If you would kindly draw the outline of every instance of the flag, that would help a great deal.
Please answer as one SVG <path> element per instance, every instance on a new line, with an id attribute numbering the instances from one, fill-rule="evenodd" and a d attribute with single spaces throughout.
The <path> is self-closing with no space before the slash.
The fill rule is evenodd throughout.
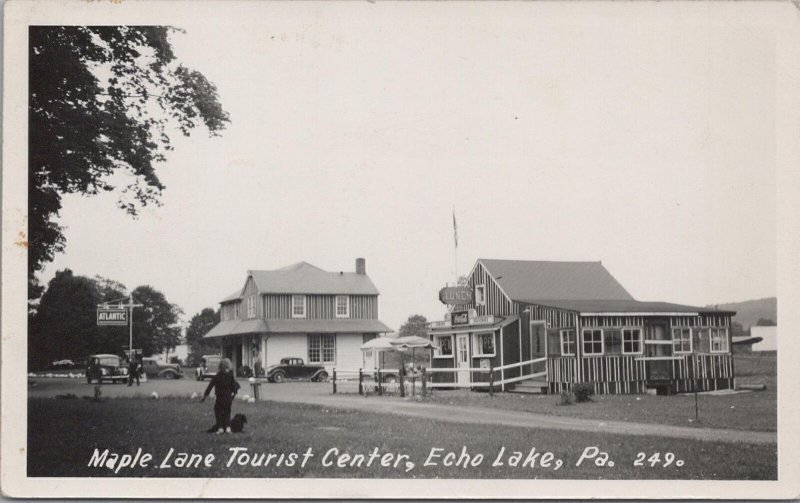
<path id="1" fill-rule="evenodd" d="M 456 217 L 453 209 L 453 219 L 454 239 L 455 246 L 457 249 L 458 243 L 458 233 L 457 228 Z"/>

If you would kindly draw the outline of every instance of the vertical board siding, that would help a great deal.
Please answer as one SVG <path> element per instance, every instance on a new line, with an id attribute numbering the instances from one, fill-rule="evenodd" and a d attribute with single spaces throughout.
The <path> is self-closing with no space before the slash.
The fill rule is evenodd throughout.
<path id="1" fill-rule="evenodd" d="M 335 304 L 335 295 L 306 295 L 306 319 L 336 319 Z M 268 294 L 263 297 L 263 311 L 266 319 L 292 319 L 291 310 L 292 295 Z M 371 295 L 350 295 L 349 319 L 378 319 L 378 303 L 377 296 Z"/>
<path id="2" fill-rule="evenodd" d="M 456 307 L 463 309 L 475 309 L 478 315 L 491 315 L 504 316 L 517 314 L 518 306 L 502 292 L 499 286 L 484 267 L 482 263 L 478 263 L 468 279 L 467 285 L 473 289 L 477 285 L 485 285 L 486 296 L 484 305 L 477 306 L 474 302 L 470 304 Z"/>

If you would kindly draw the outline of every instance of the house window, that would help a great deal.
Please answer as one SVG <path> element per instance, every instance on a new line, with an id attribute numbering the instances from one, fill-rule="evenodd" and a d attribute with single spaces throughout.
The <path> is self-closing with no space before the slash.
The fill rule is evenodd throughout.
<path id="1" fill-rule="evenodd" d="M 345 318 L 349 317 L 349 297 L 345 295 L 343 296 L 336 296 L 335 300 L 336 306 L 336 318 Z"/>
<path id="2" fill-rule="evenodd" d="M 586 355 L 602 355 L 604 350 L 603 331 L 599 329 L 586 329 L 582 331 L 583 343 L 583 353 Z"/>
<path id="3" fill-rule="evenodd" d="M 475 357 L 491 357 L 495 356 L 495 349 L 494 332 L 486 332 L 484 333 L 475 333 L 473 342 L 475 350 Z"/>
<path id="4" fill-rule="evenodd" d="M 434 357 L 439 358 L 453 358 L 452 335 L 447 335 L 445 336 L 434 336 L 434 344 L 440 348 L 435 350 Z"/>
<path id="5" fill-rule="evenodd" d="M 673 353 L 691 353 L 692 349 L 692 332 L 690 328 L 673 328 L 672 331 Z"/>
<path id="6" fill-rule="evenodd" d="M 481 306 L 486 304 L 485 291 L 485 285 L 477 285 L 475 288 L 475 306 Z"/>
<path id="7" fill-rule="evenodd" d="M 318 364 L 335 363 L 335 334 L 312 334 L 308 336 L 308 362 Z"/>
<path id="8" fill-rule="evenodd" d="M 710 345 L 712 353 L 727 353 L 729 350 L 727 328 L 710 328 Z"/>
<path id="9" fill-rule="evenodd" d="M 292 318 L 306 318 L 306 295 L 292 295 Z"/>
<path id="10" fill-rule="evenodd" d="M 575 330 L 561 330 L 560 332 L 561 354 L 564 356 L 574 356 L 576 349 L 576 339 Z"/>
<path id="11" fill-rule="evenodd" d="M 254 318 L 256 314 L 256 297 L 254 296 L 250 296 L 246 299 L 247 301 L 247 318 Z"/>
<path id="12" fill-rule="evenodd" d="M 642 334 L 641 329 L 638 328 L 622 329 L 622 354 L 641 354 L 642 350 Z"/>

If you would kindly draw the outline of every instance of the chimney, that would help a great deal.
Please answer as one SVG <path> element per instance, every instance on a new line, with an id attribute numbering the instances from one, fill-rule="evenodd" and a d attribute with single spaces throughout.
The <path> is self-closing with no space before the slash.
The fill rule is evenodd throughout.
<path id="1" fill-rule="evenodd" d="M 364 258 L 357 258 L 356 261 L 356 270 L 355 272 L 360 275 L 366 275 L 366 262 Z"/>

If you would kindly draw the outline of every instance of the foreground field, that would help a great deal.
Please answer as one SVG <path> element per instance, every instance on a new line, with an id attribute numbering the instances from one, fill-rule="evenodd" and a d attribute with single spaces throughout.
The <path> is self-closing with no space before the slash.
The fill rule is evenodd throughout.
<path id="1" fill-rule="evenodd" d="M 157 400 L 118 398 L 105 401 L 42 399 L 31 398 L 29 404 L 28 476 L 114 476 L 117 465 L 89 466 L 95 449 L 100 456 L 108 448 L 110 453 L 98 464 L 109 463 L 113 453 L 134 455 L 139 448 L 153 457 L 145 466 L 120 468 L 115 476 L 202 477 L 246 477 L 511 478 L 650 479 L 775 479 L 777 475 L 776 445 L 751 445 L 641 436 L 633 437 L 603 433 L 457 424 L 359 411 L 324 408 L 319 406 L 270 402 L 236 403 L 237 410 L 249 416 L 248 430 L 243 434 L 215 435 L 202 432 L 214 421 L 210 404 L 185 399 Z M 215 456 L 209 466 L 178 467 L 181 452 Z M 471 466 L 444 466 L 446 452 L 462 453 L 465 448 Z M 265 454 L 254 459 L 264 466 L 240 465 L 231 455 L 237 447 L 240 454 Z M 522 452 L 520 463 L 530 456 L 532 447 L 538 455 L 531 466 L 510 467 L 512 451 Z M 361 466 L 336 466 L 344 453 L 365 455 Z M 600 454 L 575 466 L 585 449 L 594 447 L 609 454 L 607 460 Z M 432 452 L 442 455 L 429 460 L 437 465 L 424 466 Z M 392 455 L 387 467 L 380 465 L 384 455 Z M 502 449 L 502 466 L 492 466 Z M 368 467 L 366 461 L 376 448 L 377 456 Z M 552 452 L 553 459 L 544 464 L 546 452 Z M 644 456 L 642 466 L 633 465 L 637 458 Z M 605 466 L 596 466 L 596 460 L 604 461 Z M 303 454 L 310 454 L 302 466 Z"/>
<path id="2" fill-rule="evenodd" d="M 590 403 L 561 407 L 559 396 L 547 395 L 528 395 L 508 393 L 498 393 L 492 398 L 487 393 L 456 391 L 436 391 L 430 402 L 455 405 L 490 407 L 579 418 L 654 423 L 682 426 L 719 428 L 755 431 L 777 431 L 777 398 L 776 355 L 767 353 L 763 355 L 753 354 L 735 355 L 735 366 L 738 383 L 764 383 L 767 387 L 766 391 L 729 394 L 699 394 L 698 399 L 699 420 L 695 420 L 695 400 L 692 394 L 668 396 L 636 395 L 595 395 Z"/>

